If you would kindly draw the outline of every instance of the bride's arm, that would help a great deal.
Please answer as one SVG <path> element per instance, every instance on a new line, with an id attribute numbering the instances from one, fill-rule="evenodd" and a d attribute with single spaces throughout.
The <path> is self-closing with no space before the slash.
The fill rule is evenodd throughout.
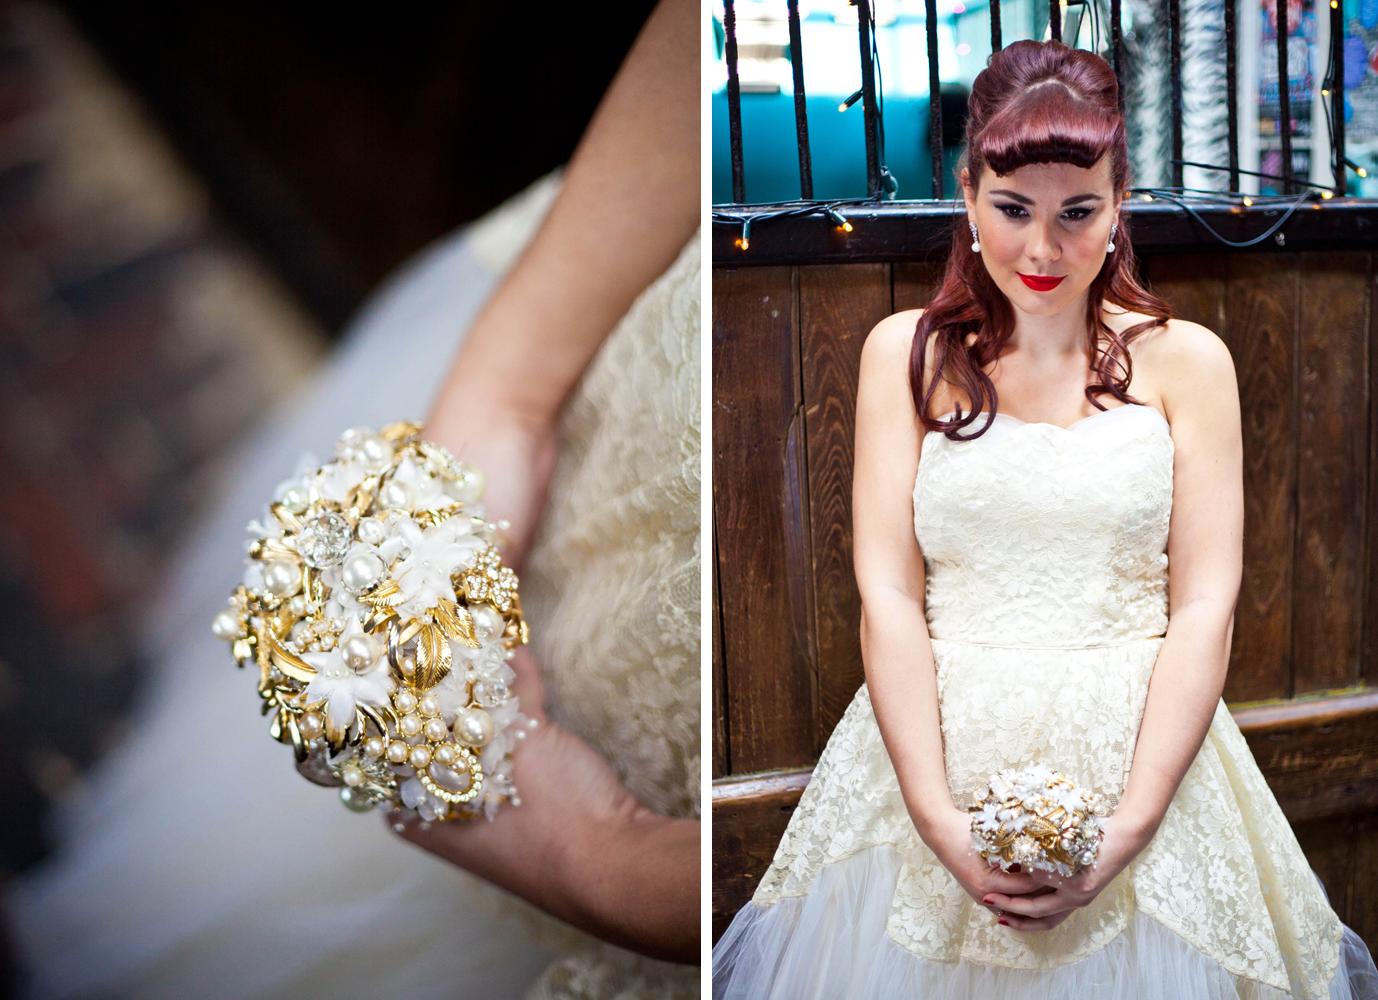
<path id="1" fill-rule="evenodd" d="M 512 523 L 503 544 L 504 560 L 519 571 L 542 509 L 554 460 L 559 411 L 590 360 L 638 295 L 672 264 L 700 222 L 699 97 L 700 8 L 690 0 L 663 0 L 652 13 L 601 103 L 565 172 L 562 187 L 539 230 L 474 321 L 423 426 L 425 434 L 484 472 L 487 512 Z M 522 791 L 522 806 L 502 809 L 492 822 L 413 824 L 402 834 L 410 841 L 530 901 L 549 913 L 616 944 L 662 958 L 695 963 L 699 957 L 699 822 L 657 815 L 633 798 L 607 761 L 575 734 L 549 721 L 533 732 L 513 754 L 514 782 Z M 528 648 L 510 663 L 518 673 L 516 693 L 527 714 L 543 715 L 538 673 Z"/>
<path id="2" fill-rule="evenodd" d="M 583 371 L 638 295 L 671 265 L 699 223 L 699 6 L 690 0 L 661 0 L 647 21 L 581 139 L 545 219 L 474 320 L 423 423 L 424 433 L 485 473 L 487 510 L 511 523 L 503 542 L 504 560 L 519 571 L 545 502 L 545 494 L 555 461 L 555 430 L 560 410 Z"/>
<path id="3" fill-rule="evenodd" d="M 870 332 L 862 352 L 856 411 L 853 486 L 853 532 L 854 566 L 862 606 L 861 641 L 866 680 L 877 723 L 915 827 L 926 840 L 929 823 L 956 810 L 947 782 L 940 726 L 934 659 L 923 607 L 925 584 L 923 558 L 914 534 L 912 496 L 921 442 L 921 427 L 915 415 L 908 380 L 910 350 L 918 314 L 910 311 L 885 318 Z"/>
<path id="4" fill-rule="evenodd" d="M 1169 535 L 1169 625 L 1153 670 L 1129 777 L 1115 814 L 1146 845 L 1151 841 L 1183 777 L 1200 750 L 1223 691 L 1227 671 L 1236 604 L 1242 575 L 1244 503 L 1241 417 L 1236 374 L 1228 348 L 1213 332 L 1196 324 L 1173 321 L 1173 338 L 1163 338 L 1155 364 L 1164 375 L 1165 399 L 1174 444 L 1173 501 Z"/>
<path id="5" fill-rule="evenodd" d="M 427 422 L 464 423 L 487 395 L 497 392 L 499 405 L 537 423 L 552 422 L 592 356 L 641 291 L 671 265 L 700 222 L 699 5 L 691 0 L 661 0 L 650 16 L 602 100 L 567 167 L 560 190 L 538 230 L 474 322 Z"/>

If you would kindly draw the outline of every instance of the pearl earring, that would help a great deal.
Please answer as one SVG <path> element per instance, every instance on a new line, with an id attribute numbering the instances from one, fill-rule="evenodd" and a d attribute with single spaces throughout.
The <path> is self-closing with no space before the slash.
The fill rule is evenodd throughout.
<path id="1" fill-rule="evenodd" d="M 969 226 L 973 240 L 971 246 L 971 250 L 976 253 L 979 253 L 981 248 L 979 241 L 977 228 L 975 224 L 969 222 Z"/>
<path id="2" fill-rule="evenodd" d="M 1114 238 L 1118 223 L 1116 221 L 1112 226 L 1110 233 L 1109 241 L 1107 247 L 1107 253 L 1113 252 L 1115 249 Z"/>

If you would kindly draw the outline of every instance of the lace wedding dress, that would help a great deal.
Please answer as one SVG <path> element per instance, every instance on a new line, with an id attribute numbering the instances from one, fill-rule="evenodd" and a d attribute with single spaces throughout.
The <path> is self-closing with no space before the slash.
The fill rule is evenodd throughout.
<path id="1" fill-rule="evenodd" d="M 1360 937 L 1338 919 L 1222 699 L 1207 736 L 1151 843 L 1095 900 L 1049 931 L 1020 931 L 997 924 L 993 913 L 971 898 L 914 832 L 863 685 L 832 736 L 765 876 L 714 949 L 715 998 L 1083 998 L 1140 1000 L 1378 997 L 1378 971 Z M 1103 793 L 1113 808 L 1128 777 L 1153 667 L 1167 628 L 1167 554 L 1174 448 L 1167 420 L 1152 406 L 1132 404 L 1101 411 L 1066 428 L 997 414 L 985 435 L 964 443 L 934 431 L 925 436 L 914 489 L 914 525 L 926 565 L 926 614 L 934 654 L 948 784 L 960 807 L 998 770 L 1040 761 Z"/>
<path id="2" fill-rule="evenodd" d="M 369 301 L 324 369 L 276 412 L 226 466 L 221 497 L 154 598 L 142 640 L 156 672 L 127 742 L 89 774 L 90 795 L 59 807 L 60 850 L 52 861 L 19 880 L 4 902 L 31 996 L 252 997 L 350 996 L 587 998 L 699 997 L 700 969 L 655 962 L 597 942 L 393 835 L 380 814 L 352 815 L 334 794 L 305 782 L 266 731 L 251 678 L 238 671 L 208 624 L 241 575 L 246 524 L 305 451 L 326 456 L 343 428 L 423 416 L 469 323 L 531 236 L 560 187 L 562 168 L 415 256 Z M 603 752 L 642 801 L 666 815 L 697 816 L 699 808 L 699 250 L 697 235 L 668 270 L 644 290 L 595 357 L 561 416 L 560 451 L 547 508 L 522 570 L 523 606 L 545 676 L 551 714 Z"/>

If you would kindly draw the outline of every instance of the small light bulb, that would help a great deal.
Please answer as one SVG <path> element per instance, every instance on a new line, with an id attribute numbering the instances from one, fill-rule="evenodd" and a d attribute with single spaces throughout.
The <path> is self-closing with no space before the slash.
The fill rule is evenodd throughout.
<path id="1" fill-rule="evenodd" d="M 1367 172 L 1365 168 L 1359 167 L 1356 172 L 1361 177 L 1367 177 Z"/>
<path id="2" fill-rule="evenodd" d="M 843 222 L 842 228 L 844 231 L 849 233 L 853 231 L 854 227 L 850 221 Z"/>
<path id="3" fill-rule="evenodd" d="M 1253 202 L 1252 198 L 1245 196 L 1242 200 L 1243 204 L 1247 207 L 1252 206 Z"/>
<path id="4" fill-rule="evenodd" d="M 1323 200 L 1330 200 L 1333 196 L 1333 192 L 1329 190 L 1324 190 L 1320 193 Z"/>
<path id="5" fill-rule="evenodd" d="M 749 239 L 743 238 L 739 238 L 737 241 L 739 247 L 744 251 L 749 250 Z"/>

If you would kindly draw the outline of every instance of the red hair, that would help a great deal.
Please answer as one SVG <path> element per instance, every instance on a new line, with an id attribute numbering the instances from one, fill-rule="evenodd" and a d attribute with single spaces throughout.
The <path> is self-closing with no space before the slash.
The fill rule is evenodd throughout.
<path id="1" fill-rule="evenodd" d="M 1068 163 L 1089 169 L 1108 153 L 1113 191 L 1120 192 L 1128 186 L 1129 170 L 1125 125 L 1118 103 L 1118 81 L 1108 64 L 1095 54 L 1054 41 L 1019 40 L 992 55 L 972 86 L 966 130 L 966 149 L 956 169 L 969 168 L 972 188 L 978 187 L 984 165 L 1002 177 L 1029 163 Z M 941 285 L 918 322 L 910 359 L 910 384 L 916 410 L 925 429 L 943 431 L 954 441 L 980 437 L 988 423 L 966 438 L 954 433 L 984 411 L 996 412 L 998 400 L 993 381 L 981 368 L 995 360 L 1015 329 L 1012 307 L 970 247 L 970 232 L 964 216 L 954 216 L 952 246 Z M 1087 348 L 1098 380 L 1086 386 L 1086 395 L 1098 409 L 1105 409 L 1095 397 L 1106 392 L 1127 403 L 1138 403 L 1127 392 L 1133 370 L 1127 343 L 1170 318 L 1169 304 L 1140 285 L 1126 216 L 1120 214 L 1114 250 L 1089 287 L 1087 301 Z M 964 414 L 958 404 L 951 420 L 931 419 L 926 410 L 941 380 L 962 388 L 974 409 Z M 1117 334 L 1099 316 L 1104 301 L 1154 317 Z M 935 332 L 933 382 L 924 387 L 925 357 L 930 333 Z M 973 332 L 978 338 L 968 347 L 965 339 Z M 1102 349 L 1100 331 L 1106 334 L 1109 344 Z M 1112 373 L 1117 365 L 1124 373 L 1119 380 Z"/>

